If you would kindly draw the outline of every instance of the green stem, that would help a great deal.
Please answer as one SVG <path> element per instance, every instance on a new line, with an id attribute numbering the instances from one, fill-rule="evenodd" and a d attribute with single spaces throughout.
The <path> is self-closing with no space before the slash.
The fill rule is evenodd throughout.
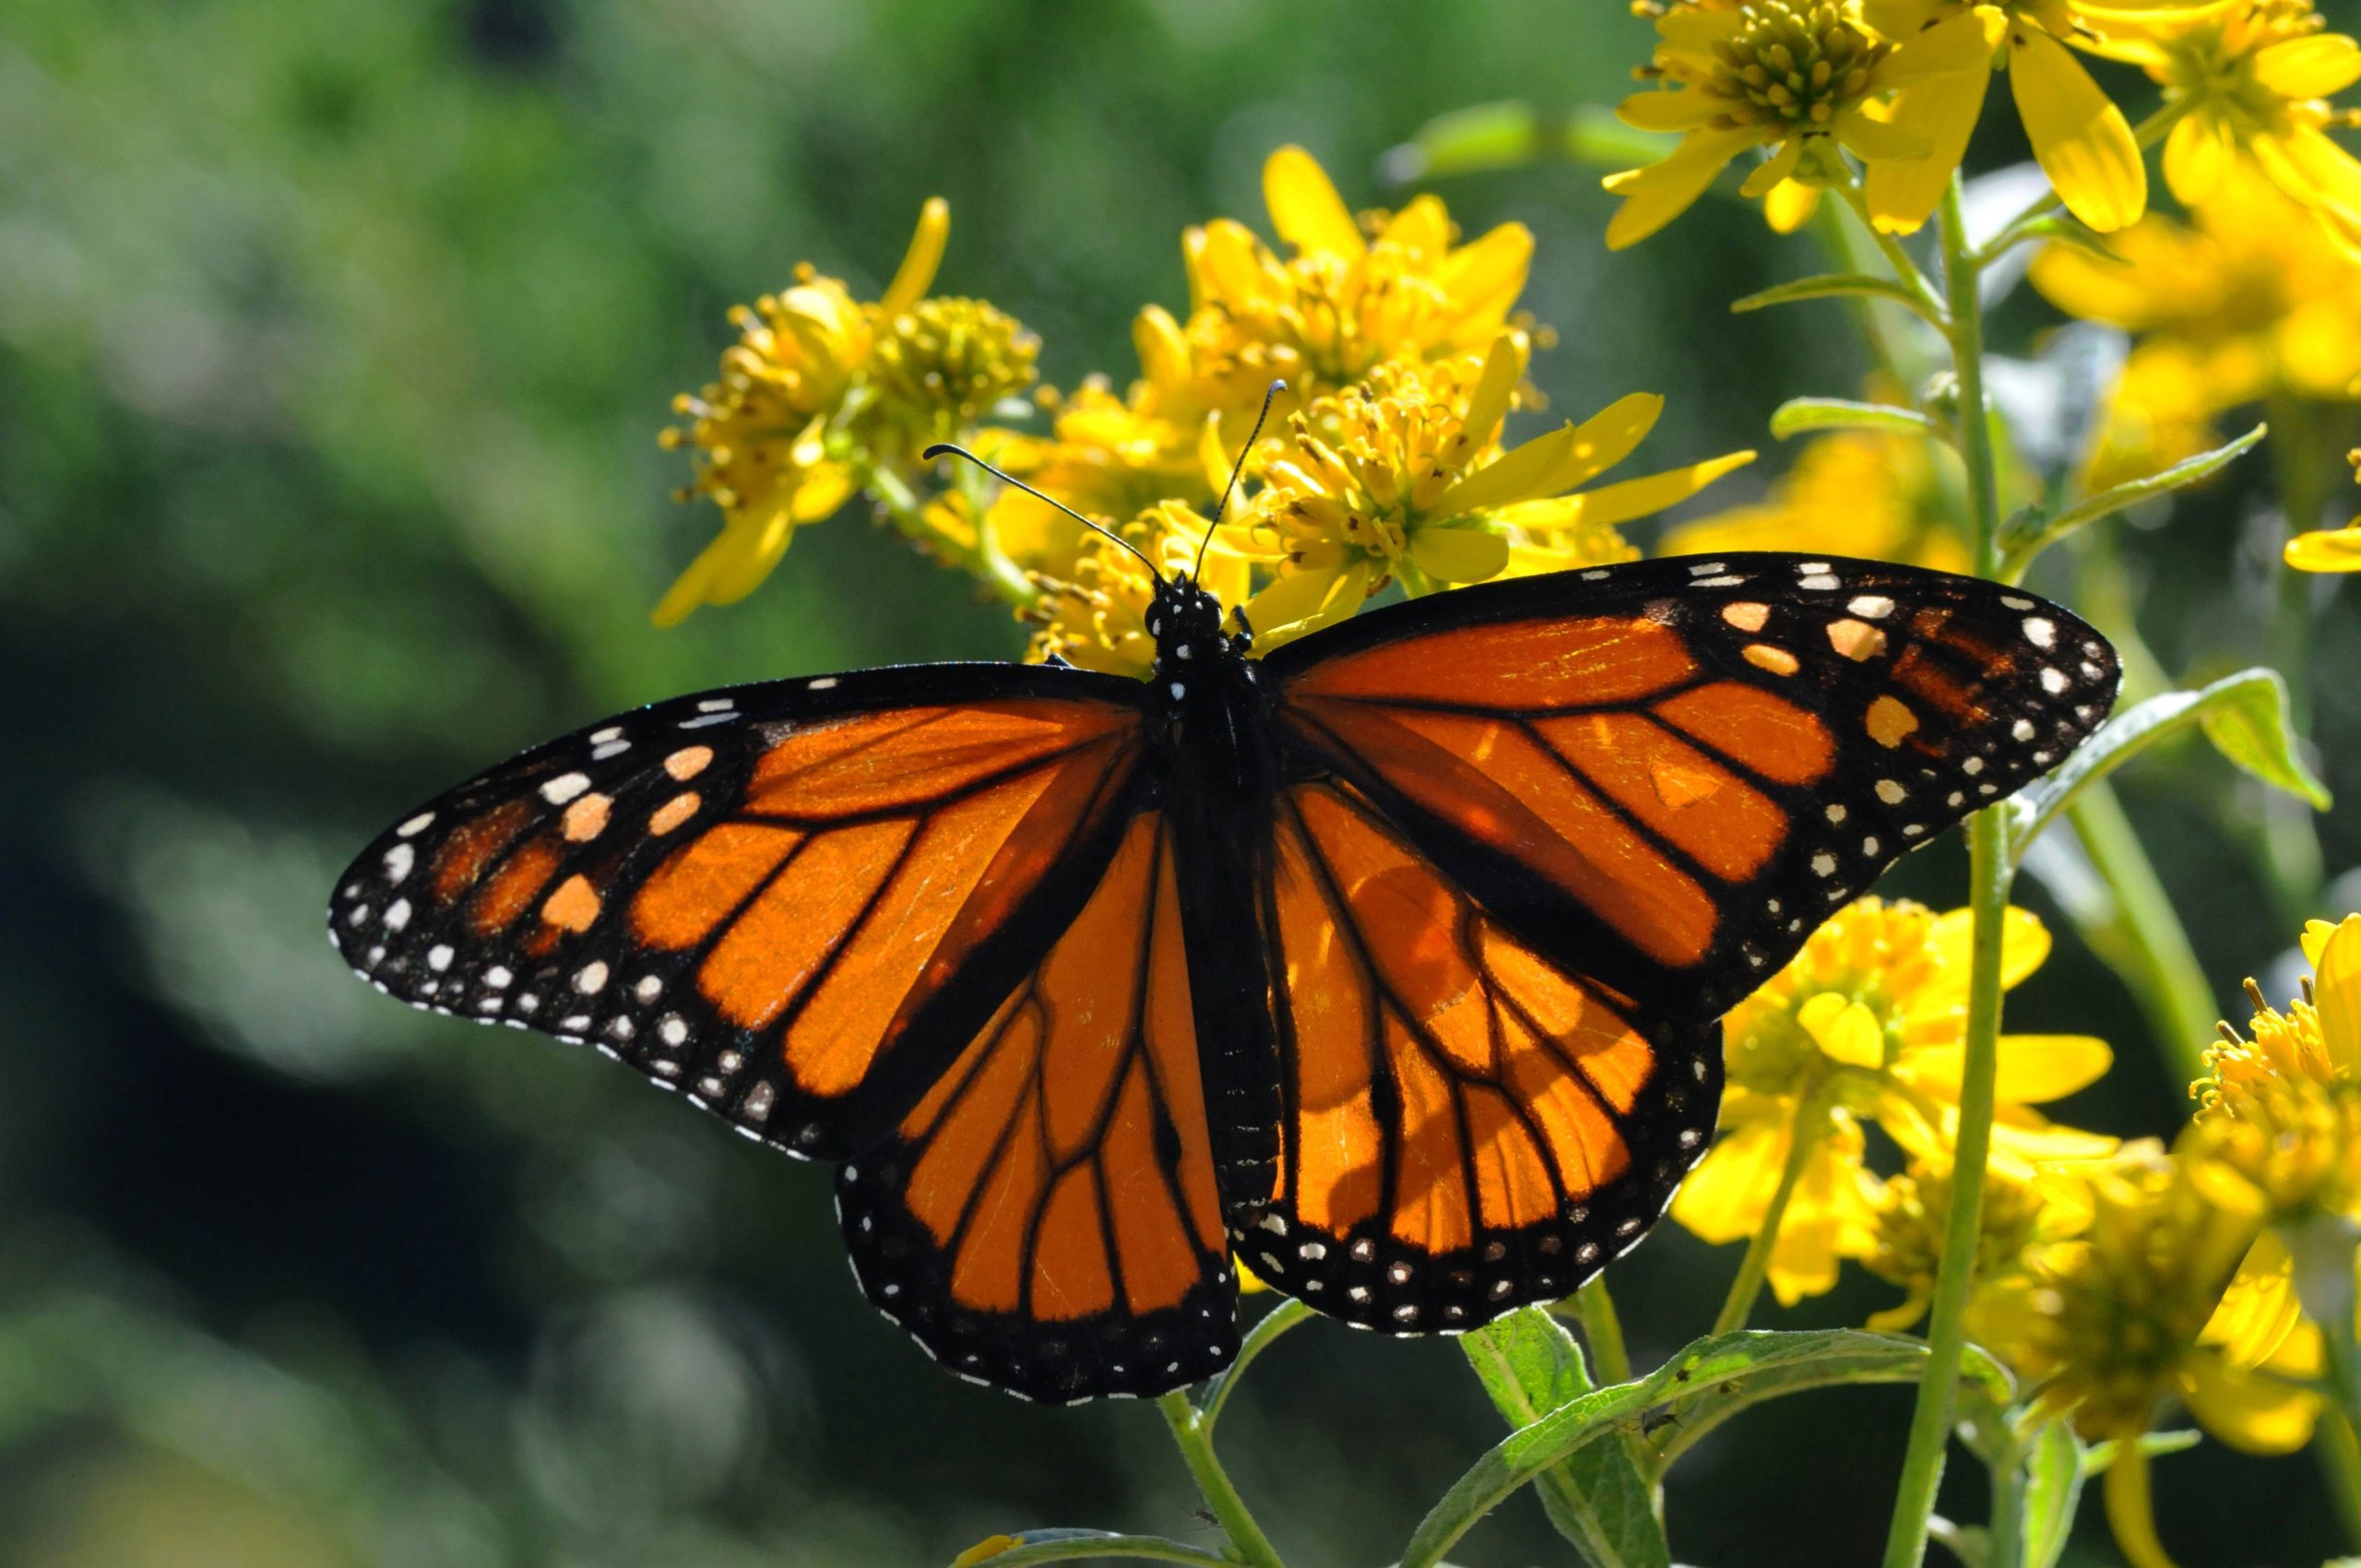
<path id="1" fill-rule="evenodd" d="M 1895 236 L 1878 228 L 1858 179 L 1834 186 L 1851 208 L 1862 228 L 1880 253 L 1898 281 L 1918 297 L 1927 312 L 1940 318 L 1944 311 L 1929 279 Z M 1902 389 L 1906 395 L 1915 392 L 1915 387 L 1905 386 Z"/>
<path id="2" fill-rule="evenodd" d="M 2005 807 L 1992 807 L 1971 818 L 1971 960 L 1952 1199 L 1928 1331 L 1929 1368 L 1918 1389 L 1883 1568 L 1916 1568 L 1922 1562 L 1952 1420 L 1952 1408 L 1966 1339 L 1965 1311 L 1973 1283 L 1994 1109 L 2000 1017 L 2002 935 L 2011 886 Z M 1952 326 L 1952 347 L 1961 394 L 1960 431 L 1976 534 L 1978 574 L 1990 578 L 1998 570 L 1999 514 L 1997 466 L 1983 382 L 1983 324 L 1976 270 L 1968 247 L 1959 182 L 1955 179 L 1941 206 L 1940 232 Z"/>
<path id="3" fill-rule="evenodd" d="M 2354 1425 L 2343 1410 L 2327 1410 L 2316 1429 L 2313 1445 L 2348 1545 L 2361 1549 L 2361 1442 L 2356 1442 Z"/>
<path id="4" fill-rule="evenodd" d="M 1238 1559 L 1254 1568 L 1284 1568 L 1278 1555 L 1252 1515 L 1216 1456 L 1206 1425 L 1183 1391 L 1179 1390 L 1158 1396 L 1157 1402 L 1205 1503 L 1228 1538 Z"/>
<path id="5" fill-rule="evenodd" d="M 2024 1521 L 2026 1480 L 2023 1452 L 2012 1442 L 1990 1467 L 1991 1497 L 1987 1525 L 1983 1568 L 2021 1568 L 2023 1550 L 2023 1529 Z"/>
<path id="6" fill-rule="evenodd" d="M 2094 868 L 2113 897 L 2115 919 L 2106 929 L 2087 931 L 2084 934 L 2126 980 L 2145 1014 L 2167 1068 L 2185 1083 L 2203 1075 L 2203 1050 L 2213 1038 L 2219 1015 L 2216 1000 L 2177 911 L 2130 821 L 2110 786 L 2103 780 L 2087 788 L 2066 813 Z"/>
<path id="7" fill-rule="evenodd" d="M 1799 1100 L 1788 1149 L 1778 1183 L 1760 1227 L 1750 1239 L 1740 1267 L 1711 1331 L 1716 1336 L 1743 1327 L 1748 1321 L 1765 1280 L 1784 1218 L 1812 1154 L 1827 1127 L 1828 1105 L 1824 1086 Z"/>
<path id="8" fill-rule="evenodd" d="M 1213 1428 L 1244 1372 L 1278 1336 L 1311 1318 L 1311 1309 L 1296 1300 L 1285 1299 L 1264 1314 L 1246 1334 L 1230 1366 L 1211 1385 L 1196 1420 L 1200 1430 L 1209 1442 Z"/>
<path id="9" fill-rule="evenodd" d="M 1588 1344 L 1595 1380 L 1604 1386 L 1630 1381 L 1631 1371 L 1619 1318 L 1602 1275 L 1596 1275 L 1580 1288 L 1573 1298 L 1575 1313 Z"/>

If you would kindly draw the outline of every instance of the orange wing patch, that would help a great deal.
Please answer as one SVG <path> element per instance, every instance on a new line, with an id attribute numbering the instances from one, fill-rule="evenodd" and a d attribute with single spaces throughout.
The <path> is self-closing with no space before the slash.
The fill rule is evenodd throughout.
<path id="1" fill-rule="evenodd" d="M 902 1123 L 890 1145 L 845 1167 L 840 1183 L 842 1218 L 859 1277 L 873 1301 L 953 1369 L 1049 1400 L 1169 1385 L 1228 1359 L 1235 1345 L 1233 1294 L 1204 1115 L 1171 853 L 1157 815 L 1136 817 L 1096 891 L 1047 957 Z"/>
<path id="2" fill-rule="evenodd" d="M 1513 707 L 1631 701 L 1663 691 L 1690 679 L 1698 666 L 1679 633 L 1655 619 L 1643 615 L 1524 621 L 1446 630 L 1314 667 L 1294 684 L 1299 696 L 1460 705 L 1469 696 L 1464 671 L 1473 667 L 1484 671 L 1483 695 L 1488 705 Z"/>
<path id="3" fill-rule="evenodd" d="M 1268 922 L 1285 980 L 1280 1000 L 1286 1104 L 1280 1191 L 1268 1214 L 1237 1241 L 1263 1277 L 1325 1311 L 1395 1333 L 1475 1326 L 1516 1305 L 1566 1294 L 1652 1221 L 1711 1129 L 1719 1041 L 1712 1028 L 1650 1039 L 1622 1003 L 1544 959 L 1488 916 L 1349 788 L 1323 782 L 1296 787 L 1281 804 Z"/>

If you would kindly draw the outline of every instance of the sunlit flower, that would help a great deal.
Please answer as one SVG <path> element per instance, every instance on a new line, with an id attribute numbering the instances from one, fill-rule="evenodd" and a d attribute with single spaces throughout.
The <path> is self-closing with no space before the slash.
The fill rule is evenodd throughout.
<path id="1" fill-rule="evenodd" d="M 2201 1099 L 2186 1153 L 2202 1171 L 2232 1174 L 2260 1193 L 2274 1218 L 2294 1218 L 2319 1210 L 2361 1218 L 2361 915 L 2334 926 L 2316 921 L 2305 934 L 2304 948 L 2317 973 L 2284 1014 L 2268 1004 L 2249 981 L 2255 1013 L 2244 1035 L 2225 1023 L 2222 1040 L 2206 1052 L 2207 1075 L 2191 1087 Z"/>
<path id="2" fill-rule="evenodd" d="M 1855 1251 L 1868 1271 L 1904 1290 L 1906 1299 L 1898 1306 L 1871 1316 L 1867 1326 L 1880 1332 L 1900 1332 L 1919 1321 L 1931 1302 L 1951 1215 L 1952 1179 L 1949 1170 L 1915 1160 L 1904 1173 L 1879 1183 L 1865 1244 Z M 1987 1293 L 2027 1271 L 2040 1248 L 2080 1233 L 2092 1216 L 2085 1165 L 2046 1167 L 2023 1181 L 2002 1171 L 1987 1172 L 1979 1211 L 1979 1236 L 1974 1278 L 1977 1292 Z"/>
<path id="3" fill-rule="evenodd" d="M 1829 1169 L 1813 1170 L 1835 1206 L 1850 1210 L 1860 1189 L 1860 1123 L 1874 1119 L 1913 1158 L 1947 1170 L 1957 1131 L 1972 921 L 1966 909 L 1939 916 L 1916 904 L 1867 897 L 1847 906 L 1811 935 L 1800 954 L 1724 1020 L 1728 1088 L 1718 1141 L 1676 1199 L 1671 1212 L 1685 1227 L 1711 1240 L 1743 1238 L 1762 1227 L 1779 1184 L 1797 1125 L 1822 1141 L 1807 1153 Z M 2031 1181 L 2040 1166 L 2106 1157 L 2115 1140 L 2051 1123 L 2031 1108 L 2072 1093 L 2105 1074 L 2112 1056 L 2105 1042 L 2082 1036 L 2002 1036 L 1999 1043 L 1999 1076 L 1990 1168 L 2007 1180 Z M 2032 913 L 2011 909 L 2004 928 L 2003 984 L 2012 987 L 2039 967 L 2050 947 L 2047 931 Z M 1833 1265 L 1788 1275 L 1782 1300 L 1833 1281 Z M 1858 1217 L 1865 1231 L 1869 1217 L 1863 1195 Z M 1807 1222 L 1826 1227 L 1829 1217 L 1812 1213 Z"/>
<path id="4" fill-rule="evenodd" d="M 721 355 L 719 377 L 697 395 L 679 397 L 673 409 L 689 422 L 662 432 L 663 445 L 694 447 L 696 472 L 681 499 L 707 496 L 723 511 L 724 529 L 673 585 L 653 612 L 657 624 L 674 624 L 702 604 L 731 603 L 751 592 L 778 563 L 798 526 L 833 515 L 859 486 L 858 454 L 837 426 L 850 413 L 886 426 L 924 423 L 928 411 L 1029 378 L 1031 351 L 1004 316 L 988 321 L 970 302 L 924 301 L 948 241 L 948 206 L 936 197 L 926 203 L 905 258 L 882 299 L 868 305 L 854 301 L 843 282 L 799 264 L 793 288 L 730 313 L 741 339 Z M 888 390 L 863 382 L 882 339 L 889 341 Z M 1022 374 L 978 358 L 994 344 L 998 359 L 1022 352 Z"/>
<path id="5" fill-rule="evenodd" d="M 2100 26 L 2099 51 L 2141 65 L 2164 89 L 2166 109 L 2178 114 L 2166 144 L 2163 168 L 2173 194 L 2187 206 L 2204 202 L 2235 162 L 2251 157 L 2285 195 L 2319 217 L 2348 246 L 2361 250 L 2361 162 L 2327 135 L 2329 126 L 2355 125 L 2355 113 L 2334 108 L 2326 100 L 2361 80 L 2361 43 L 2330 31 L 2309 0 L 2208 0 L 2196 4 L 2161 5 L 2153 0 L 2092 0 L 2082 6 Z"/>
<path id="6" fill-rule="evenodd" d="M 1653 427 L 1663 407 L 1660 397 L 1632 394 L 1579 426 L 1570 424 L 1504 452 L 1498 436 L 1527 359 L 1522 335 L 1504 332 L 1494 340 L 1473 384 L 1453 365 L 1382 364 L 1358 384 L 1293 414 L 1278 455 L 1265 463 L 1248 548 L 1273 563 L 1278 576 L 1246 606 L 1249 622 L 1263 647 L 1346 617 L 1389 581 L 1400 579 L 1410 591 L 1488 580 L 1511 566 L 1513 536 L 1548 545 L 1567 535 L 1586 535 L 1613 559 L 1629 556 L 1613 527 L 1677 503 L 1754 456 L 1741 453 L 1584 493 L 1570 493 L 1629 455 Z"/>
<path id="7" fill-rule="evenodd" d="M 1507 325 L 1529 271 L 1534 240 L 1523 224 L 1503 224 L 1463 246 L 1441 200 L 1422 194 L 1395 215 L 1373 214 L 1367 235 L 1317 162 L 1300 148 L 1286 147 L 1270 155 L 1263 183 L 1272 224 L 1293 254 L 1284 262 L 1240 223 L 1221 219 L 1183 235 L 1192 307 L 1183 331 L 1205 402 L 1229 415 L 1251 420 L 1272 380 L 1284 378 L 1301 400 L 1340 390 L 1382 362 L 1481 356 Z"/>
<path id="8" fill-rule="evenodd" d="M 1753 551 L 1789 551 L 1892 561 L 1955 572 L 1969 570 L 1970 555 L 1958 532 L 1964 504 L 1957 473 L 1937 457 L 1933 445 L 1921 439 L 1859 432 L 1843 432 L 1816 437 L 1803 445 L 1793 466 L 1761 502 L 1697 518 L 1667 530 L 1657 549 L 1662 555 L 1711 554 Z"/>
<path id="9" fill-rule="evenodd" d="M 2111 239 L 2120 263 L 2060 244 L 2046 247 L 2033 264 L 2033 282 L 2051 302 L 2070 314 L 2138 334 L 2143 344 L 2170 343 L 2184 350 L 2186 370 L 2199 377 L 2213 408 L 2225 409 L 2281 391 L 2315 398 L 2343 398 L 2361 369 L 2361 263 L 2332 243 L 2249 164 L 2242 161 L 2224 171 L 2188 224 L 2154 215 Z"/>
<path id="10" fill-rule="evenodd" d="M 2032 1268 L 1979 1298 L 1970 1315 L 1971 1332 L 2038 1388 L 2037 1408 L 2070 1416 L 2076 1431 L 2089 1440 L 2137 1438 L 2177 1398 L 2214 1436 L 2250 1452 L 2286 1453 L 2307 1442 L 2319 1402 L 2299 1382 L 2319 1372 L 2318 1339 L 2297 1322 L 2284 1282 L 2284 1254 L 2255 1244 L 2263 1220 L 2259 1206 L 2241 1206 L 2201 1187 L 2176 1158 L 2150 1144 L 2129 1149 L 2090 1175 L 2091 1219 L 2079 1237 L 2035 1251 Z"/>
<path id="11" fill-rule="evenodd" d="M 2036 159 L 2069 211 L 2095 231 L 2113 232 L 2136 221 L 2146 209 L 2147 176 L 2140 148 L 2130 124 L 2068 46 L 2092 43 L 2087 0 L 2013 0 L 1971 6 L 1964 0 L 1860 0 L 1866 24 L 1882 38 L 1898 42 L 1957 34 L 1964 47 L 1981 44 L 1983 65 L 2006 66 L 2015 103 Z M 1893 125 L 1924 138 L 1933 150 L 1921 163 L 1872 165 L 1866 190 L 1880 228 L 1905 232 L 1924 222 L 1939 204 L 1983 108 L 1990 72 L 1940 74 L 1908 85 L 1892 104 Z"/>
<path id="12" fill-rule="evenodd" d="M 1767 197 L 1795 184 L 1809 187 L 1850 182 L 1844 151 L 1875 169 L 1892 162 L 1926 162 L 1934 144 L 1925 133 L 1895 125 L 1883 116 L 1886 97 L 1910 83 L 1985 73 L 1992 48 L 1979 23 L 1881 39 L 1864 27 L 1855 7 L 1830 0 L 1751 0 L 1738 8 L 1674 7 L 1657 18 L 1658 43 L 1652 70 L 1663 85 L 1624 100 L 1618 113 L 1641 129 L 1684 133 L 1677 149 L 1655 164 L 1609 175 L 1605 187 L 1624 198 L 1606 236 L 1611 248 L 1630 246 L 1655 232 L 1691 206 L 1729 162 L 1751 148 L 1769 152 L 1740 187 L 1748 197 Z M 1809 208 L 1790 191 L 1782 196 L 1789 222 Z M 1918 225 L 1882 211 L 1903 229 Z"/>
<path id="13" fill-rule="evenodd" d="M 1139 556 L 1098 534 L 1086 532 L 1074 565 L 1066 575 L 1032 574 L 1039 596 L 1024 615 L 1037 626 L 1028 657 L 1037 661 L 1058 658 L 1085 669 L 1144 678 L 1153 667 L 1156 647 L 1145 619 L 1157 582 Z M 1169 576 L 1190 570 L 1204 548 L 1204 561 L 1199 581 L 1223 603 L 1234 605 L 1245 600 L 1249 565 L 1218 537 L 1206 547 L 1207 521 L 1185 504 L 1167 501 L 1146 509 L 1114 530 Z"/>
<path id="14" fill-rule="evenodd" d="M 899 464 L 931 444 L 961 436 L 1002 401 L 1024 391 L 1032 383 L 1038 341 L 1016 321 L 988 303 L 962 298 L 939 297 L 920 300 L 891 316 L 879 308 L 878 329 L 860 387 L 846 413 L 853 438 L 873 465 Z"/>
<path id="15" fill-rule="evenodd" d="M 2290 540 L 2284 549 L 2287 565 L 2305 571 L 2329 573 L 2361 572 L 2361 515 L 2357 515 L 2342 529 L 2308 531 Z M 2356 481 L 2361 481 L 2361 449 L 2356 449 L 2348 456 L 2355 468 Z M 2355 391 L 2361 391 L 2361 384 L 2356 384 Z"/>

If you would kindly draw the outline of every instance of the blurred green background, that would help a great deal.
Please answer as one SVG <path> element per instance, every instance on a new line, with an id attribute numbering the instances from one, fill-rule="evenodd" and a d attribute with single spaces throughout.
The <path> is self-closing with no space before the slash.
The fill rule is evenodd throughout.
<path id="1" fill-rule="evenodd" d="M 665 498 L 686 470 L 654 445 L 670 394 L 707 379 L 730 303 L 777 286 L 806 256 L 873 298 L 927 195 L 949 196 L 955 224 L 940 291 L 989 296 L 1041 334 L 1047 379 L 1132 374 L 1127 324 L 1144 302 L 1185 305 L 1179 231 L 1222 213 L 1262 224 L 1259 165 L 1283 141 L 1310 146 L 1355 205 L 1381 205 L 1378 157 L 1432 114 L 1476 101 L 1613 101 L 1650 36 L 1609 2 L 911 0 L 6 0 L 0 4 L 0 1561 L 74 1568 L 938 1563 L 991 1532 L 1063 1523 L 1212 1538 L 1153 1410 L 1130 1404 L 1048 1412 L 946 1378 L 863 1304 L 846 1271 L 823 1175 L 760 1151 L 585 1051 L 404 1013 L 353 983 L 320 936 L 329 878 L 393 814 L 490 760 L 609 711 L 704 685 L 886 661 L 1014 655 L 1020 629 L 854 513 L 808 532 L 754 600 L 658 634 L 646 611 L 713 524 Z M 1557 164 L 1442 187 L 1469 231 L 1519 219 L 1540 242 L 1527 306 L 1562 335 L 1537 376 L 1568 413 L 1646 387 L 1672 400 L 1643 462 L 1756 445 L 1783 398 L 1852 391 L 1866 366 L 1842 313 L 1823 306 L 1733 319 L 1726 300 L 1815 266 L 1737 204 L 1709 203 L 1639 252 L 1609 256 L 1596 171 Z M 1260 1366 L 1223 1427 L 1232 1471 L 1301 1568 L 1388 1562 L 1427 1503 L 1499 1434 L 1496 1416 L 1448 1342 L 1394 1343 L 1314 1324 Z M 1909 1395 L 1892 1388 L 1783 1401 L 1706 1442 L 1670 1482 L 1676 1554 L 1717 1567 L 1868 1562 L 1882 1537 Z M 2275 567 L 2264 467 L 2252 464 L 2130 536 L 2143 628 L 2177 673 L 2213 674 L 2255 660 Z M 2249 866 L 2254 787 L 2195 754 L 2126 785 L 2225 1005 L 2293 939 Z M 2195 1562 L 2317 1563 L 2340 1544 L 2308 1458 L 2251 1462 L 2212 1445 L 2160 1462 L 2164 1531 Z M 2121 1134 L 2170 1134 L 2186 1109 L 2120 983 L 2062 929 L 2058 955 L 2012 1005 L 2019 1028 L 2107 1035 L 2121 1063 L 2060 1114 Z M 1667 1227 L 1611 1276 L 1643 1360 L 1701 1330 L 1737 1262 Z M 2361 628 L 2323 584 L 2317 730 L 2329 782 L 2361 802 Z M 1568 1559 L 1525 1498 L 1461 1549 L 1480 1568 Z M 1892 1295 L 1857 1273 L 1838 1293 L 1767 1322 L 1856 1323 Z M 1903 867 L 1891 888 L 1954 903 L 1962 860 L 1945 845 Z M 2361 864 L 2361 808 L 2322 824 L 2331 875 Z M 1974 165 L 2016 160 L 2014 116 L 1994 115 Z M 2017 348 L 2051 320 L 2028 295 L 2002 318 Z M 1946 1506 L 1979 1518 L 1980 1479 L 1955 1463 Z M 1722 491 L 1742 499 L 1785 466 L 1777 450 Z M 2079 1562 L 2115 1561 L 2089 1518 Z"/>

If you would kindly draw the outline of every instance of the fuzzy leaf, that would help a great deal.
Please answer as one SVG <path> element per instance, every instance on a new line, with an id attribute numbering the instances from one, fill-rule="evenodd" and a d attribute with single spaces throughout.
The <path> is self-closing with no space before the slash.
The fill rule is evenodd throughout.
<path id="1" fill-rule="evenodd" d="M 1380 178 L 1394 185 L 1458 174 L 1513 169 L 1558 159 L 1613 171 L 1658 161 L 1677 142 L 1675 137 L 1626 126 L 1608 107 L 1587 103 L 1569 113 L 1551 113 L 1524 101 L 1511 101 L 1468 106 L 1436 116 L 1380 158 Z"/>
<path id="2" fill-rule="evenodd" d="M 1801 434 L 1837 429 L 1864 429 L 1901 434 L 1933 435 L 1940 433 L 1934 422 L 1920 411 L 1895 406 L 1830 398 L 1795 398 L 1782 405 L 1770 419 L 1771 433 L 1782 441 Z"/>
<path id="3" fill-rule="evenodd" d="M 1868 274 L 1829 274 L 1805 278 L 1742 297 L 1731 304 L 1733 314 L 1745 314 L 1781 304 L 1837 298 L 1855 297 L 1880 299 L 1902 305 L 1940 327 L 1945 325 L 1942 318 L 1921 295 L 1892 279 Z"/>

